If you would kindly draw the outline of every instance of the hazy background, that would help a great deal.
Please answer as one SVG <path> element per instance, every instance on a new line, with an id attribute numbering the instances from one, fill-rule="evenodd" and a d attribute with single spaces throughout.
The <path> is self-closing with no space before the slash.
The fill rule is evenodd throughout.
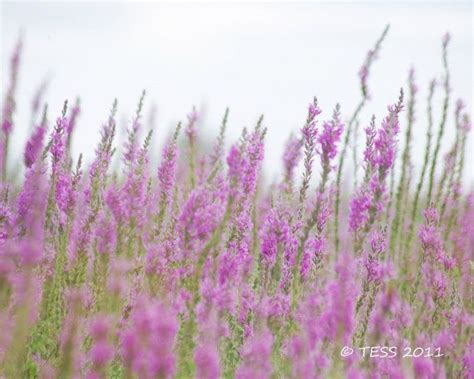
<path id="1" fill-rule="evenodd" d="M 316 94 L 325 118 L 329 117 L 336 102 L 340 103 L 345 117 L 352 113 L 360 97 L 357 73 L 366 54 L 388 22 L 391 29 L 371 73 L 369 87 L 373 98 L 361 116 L 362 127 L 368 123 L 373 112 L 379 121 L 385 114 L 386 106 L 396 101 L 401 86 L 406 87 L 407 73 L 412 63 L 416 70 L 416 80 L 420 88 L 414 137 L 414 169 L 419 169 L 424 144 L 426 99 L 428 82 L 434 77 L 441 79 L 441 39 L 446 30 L 452 34 L 449 56 L 454 100 L 460 97 L 467 103 L 472 117 L 473 63 L 473 12 L 471 3 L 422 3 L 376 2 L 335 4 L 331 3 L 222 3 L 216 4 L 194 3 L 28 2 L 2 2 L 0 6 L 1 18 L 1 78 L 2 100 L 7 82 L 9 56 L 22 29 L 25 41 L 18 90 L 18 110 L 15 116 L 14 155 L 19 157 L 30 122 L 30 105 L 33 94 L 46 76 L 51 78 L 46 96 L 52 121 L 59 115 L 64 100 L 81 97 L 82 111 L 74 140 L 73 152 L 76 157 L 81 151 L 90 159 L 98 139 L 99 128 L 106 119 L 113 99 L 117 96 L 119 103 L 119 120 L 125 124 L 131 117 L 142 89 L 147 89 L 145 118 L 150 111 L 152 104 L 156 104 L 156 128 L 153 147 L 157 150 L 173 125 L 187 115 L 194 104 L 204 112 L 201 139 L 215 138 L 225 106 L 230 106 L 227 144 L 237 139 L 243 126 L 252 126 L 262 112 L 268 129 L 265 164 L 270 179 L 278 176 L 284 143 L 290 132 L 299 130 L 305 118 L 307 105 Z M 470 182 L 474 178 L 472 138 L 470 138 L 466 176 Z M 446 142 L 454 137 L 453 100 L 448 121 Z M 436 126 L 440 118 L 440 106 L 436 106 Z M 441 104 L 442 98 L 440 90 L 436 97 L 436 105 Z M 406 125 L 404 113 L 402 127 Z"/>

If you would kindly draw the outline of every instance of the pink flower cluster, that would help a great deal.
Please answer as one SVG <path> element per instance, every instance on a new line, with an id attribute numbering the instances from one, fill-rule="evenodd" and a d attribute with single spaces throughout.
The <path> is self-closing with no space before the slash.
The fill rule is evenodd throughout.
<path id="1" fill-rule="evenodd" d="M 0 227 L 0 329 L 0 362 L 0 377 L 117 378 L 331 378 L 474 378 L 474 285 L 474 195 L 463 182 L 463 171 L 468 165 L 465 149 L 471 122 L 462 101 L 454 109 L 456 139 L 440 172 L 435 172 L 430 186 L 422 173 L 418 192 L 412 187 L 417 178 L 407 142 L 398 173 L 398 135 L 404 127 L 404 91 L 377 126 L 374 116 L 365 133 L 362 176 L 353 180 L 335 162 L 358 143 L 356 134 L 349 134 L 353 123 L 337 104 L 332 112 L 320 108 L 315 98 L 308 106 L 301 130 L 289 138 L 283 157 L 283 175 L 269 184 L 262 172 L 264 153 L 270 142 L 263 116 L 226 150 L 224 140 L 229 111 L 225 112 L 220 133 L 209 150 L 199 129 L 203 119 L 195 108 L 164 142 L 160 161 L 155 167 L 151 158 L 152 131 L 146 131 L 141 118 L 147 109 L 144 92 L 120 148 L 115 142 L 117 100 L 101 129 L 95 155 L 90 164 L 74 153 L 71 141 L 79 137 L 81 105 L 65 106 L 53 126 L 46 106 L 40 120 L 36 120 L 45 90 L 41 87 L 31 107 L 34 121 L 22 156 L 8 149 L 15 116 L 14 100 L 21 42 L 13 54 L 10 82 L 3 105 L 1 140 Z M 369 99 L 368 86 L 369 70 L 379 52 L 386 30 L 368 55 L 360 73 L 363 106 Z M 408 72 L 409 123 L 414 123 L 413 109 L 418 91 L 414 86 L 414 71 Z M 363 355 L 367 346 L 389 346 L 400 353 L 391 357 Z M 437 163 L 428 141 L 424 167 Z M 23 165 L 23 177 L 14 175 L 7 160 Z M 405 348 L 422 348 L 422 353 L 403 358 Z M 342 348 L 350 346 L 354 354 L 347 358 Z M 365 123 L 358 109 L 354 117 Z M 441 45 L 446 56 L 448 40 Z M 336 217 L 341 227 L 332 228 Z M 426 135 L 431 142 L 432 125 Z M 453 91 L 446 85 L 445 97 Z"/>

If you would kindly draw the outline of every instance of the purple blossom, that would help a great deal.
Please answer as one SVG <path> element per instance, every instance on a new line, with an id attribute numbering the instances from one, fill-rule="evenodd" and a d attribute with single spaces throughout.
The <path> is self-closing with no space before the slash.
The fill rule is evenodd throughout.
<path id="1" fill-rule="evenodd" d="M 424 254 L 428 255 L 438 262 L 443 265 L 445 269 L 449 269 L 453 267 L 454 263 L 452 259 L 447 254 L 444 249 L 442 239 L 438 231 L 437 225 L 439 218 L 438 211 L 432 207 L 425 210 L 424 213 L 425 222 L 419 231 L 419 236 L 422 246 Z"/>
<path id="2" fill-rule="evenodd" d="M 471 342 L 471 345 L 466 348 L 465 353 L 463 357 L 463 371 L 466 378 L 470 379 L 470 374 L 471 376 L 474 371 L 474 346 Z"/>
<path id="3" fill-rule="evenodd" d="M 72 205 L 73 198 L 72 178 L 66 173 L 62 171 L 58 173 L 56 184 L 55 197 L 56 203 L 61 212 L 67 213 L 70 209 Z"/>
<path id="4" fill-rule="evenodd" d="M 52 137 L 52 141 L 50 150 L 53 161 L 53 171 L 57 173 L 59 166 L 65 155 L 66 143 L 66 131 L 68 127 L 69 120 L 65 117 L 59 117 L 56 122 L 56 126 L 53 132 Z"/>
<path id="5" fill-rule="evenodd" d="M 27 142 L 25 148 L 24 156 L 24 160 L 25 166 L 29 168 L 35 163 L 39 156 L 43 147 L 43 143 L 44 137 L 46 133 L 46 124 L 42 124 L 37 126 Z"/>
<path id="6" fill-rule="evenodd" d="M 386 241 L 385 232 L 376 230 L 370 233 L 369 240 L 370 249 L 364 255 L 364 265 L 367 271 L 367 278 L 368 282 L 372 282 L 379 283 L 391 276 L 393 269 L 391 261 L 383 261 L 382 256 L 386 249 Z"/>
<path id="7" fill-rule="evenodd" d="M 368 219 L 368 212 L 371 206 L 372 200 L 372 195 L 369 191 L 365 190 L 360 190 L 358 194 L 355 195 L 351 201 L 349 221 L 349 226 L 351 231 L 355 231 L 362 227 L 366 223 Z"/>
<path id="8" fill-rule="evenodd" d="M 211 348 L 207 345 L 204 344 L 197 347 L 195 354 L 195 359 L 197 370 L 196 378 L 216 379 L 220 377 L 219 358 L 218 350 Z"/>
<path id="9" fill-rule="evenodd" d="M 168 378 L 173 377 L 175 370 L 175 361 L 173 350 L 178 327 L 176 318 L 174 313 L 158 302 L 150 302 L 146 306 L 144 303 L 145 299 L 141 299 L 131 317 L 131 325 L 123 334 L 121 338 L 122 344 L 122 354 L 128 368 L 138 375 L 144 377 L 159 377 Z"/>
<path id="10" fill-rule="evenodd" d="M 167 199 L 162 201 L 170 200 L 172 187 L 174 183 L 175 177 L 177 157 L 178 153 L 177 147 L 175 141 L 171 141 L 166 144 L 162 154 L 162 161 L 158 169 L 158 178 L 160 185 L 160 191 L 162 199 Z"/>
<path id="11" fill-rule="evenodd" d="M 262 238 L 262 252 L 265 263 L 273 266 L 277 258 L 278 245 L 283 244 L 289 239 L 290 227 L 284 215 L 276 209 L 272 209 L 267 216 L 263 229 Z"/>
<path id="12" fill-rule="evenodd" d="M 414 365 L 414 371 L 417 378 L 426 379 L 435 377 L 435 370 L 436 370 L 432 359 L 430 358 L 421 357 L 417 358 L 414 358 L 413 367 Z"/>
<path id="13" fill-rule="evenodd" d="M 323 123 L 322 130 L 317 138 L 318 146 L 318 153 L 321 157 L 323 164 L 327 161 L 328 163 L 336 157 L 337 153 L 337 143 L 340 139 L 343 131 L 344 124 L 341 122 L 340 117 L 339 105 L 337 105 L 334 112 L 333 119 L 330 121 Z"/>
<path id="14" fill-rule="evenodd" d="M 101 254 L 106 254 L 111 255 L 115 250 L 117 241 L 116 228 L 116 222 L 112 217 L 108 217 L 105 212 L 101 212 L 98 217 L 95 230 L 96 246 L 97 251 Z"/>
<path id="15" fill-rule="evenodd" d="M 291 134 L 289 139 L 287 141 L 284 152 L 283 159 L 283 163 L 285 171 L 285 178 L 290 184 L 293 180 L 294 176 L 294 171 L 301 157 L 301 149 L 303 145 L 303 141 L 295 136 L 296 135 Z"/>
<path id="16" fill-rule="evenodd" d="M 92 369 L 89 375 L 100 374 L 101 369 L 112 359 L 114 352 L 112 347 L 108 341 L 108 336 L 110 332 L 110 320 L 103 316 L 97 316 L 93 321 L 90 328 L 90 332 L 93 342 L 90 352 L 90 358 L 93 365 Z"/>
<path id="17" fill-rule="evenodd" d="M 366 128 L 366 148 L 364 154 L 366 165 L 366 173 L 365 180 L 361 187 L 357 190 L 351 201 L 349 220 L 350 231 L 356 231 L 374 221 L 376 217 L 382 210 L 384 201 L 385 183 L 389 171 L 392 167 L 395 158 L 397 142 L 397 135 L 399 131 L 398 113 L 403 109 L 403 91 L 401 91 L 399 99 L 397 103 L 388 107 L 389 114 L 382 122 L 381 126 L 377 131 L 375 128 L 375 122 L 373 117 L 370 127 Z"/>
<path id="18" fill-rule="evenodd" d="M 329 304 L 322 313 L 318 321 L 321 326 L 321 338 L 333 341 L 339 337 L 343 343 L 347 343 L 355 327 L 354 311 L 355 305 L 355 288 L 353 287 L 354 279 L 354 260 L 348 256 L 341 256 L 335 267 L 338 278 L 330 282 L 327 286 Z"/>
<path id="19" fill-rule="evenodd" d="M 379 129 L 374 142 L 374 146 L 376 153 L 375 162 L 378 168 L 385 173 L 392 167 L 395 157 L 397 140 L 396 138 L 399 131 L 399 127 L 398 114 L 403 108 L 402 104 L 403 100 L 403 92 L 398 103 L 388 107 L 389 114 L 382 122 L 381 128 Z"/>
<path id="20" fill-rule="evenodd" d="M 360 74 L 363 97 L 355 113 L 342 116 L 337 105 L 330 119 L 317 128 L 317 117 L 322 113 L 315 99 L 309 106 L 300 136 L 290 136 L 283 155 L 284 181 L 263 170 L 265 148 L 274 142 L 267 139 L 262 117 L 224 152 L 225 117 L 214 148 L 197 135 L 197 110 L 188 116 L 184 146 L 179 139 L 180 124 L 164 144 L 159 164 L 155 164 L 150 132 L 142 139 L 143 95 L 127 132 L 125 144 L 114 148 L 116 100 L 101 130 L 94 157 L 76 161 L 71 146 L 79 105 L 63 112 L 46 142 L 46 111 L 40 124 L 34 124 L 24 150 L 14 160 L 26 163 L 24 176 L 5 170 L 7 146 L 16 143 L 11 133 L 14 99 L 6 99 L 2 118 L 11 121 L 0 133 L 2 180 L 0 184 L 0 326 L 9 333 L 0 333 L 0 358 L 5 377 L 39 376 L 44 377 L 102 378 L 111 376 L 146 378 L 199 377 L 269 378 L 274 377 L 310 378 L 345 377 L 354 378 L 469 377 L 474 368 L 471 337 L 474 319 L 468 308 L 473 297 L 472 278 L 474 255 L 474 193 L 466 188 L 464 166 L 468 167 L 466 144 L 471 123 L 465 104 L 459 101 L 454 111 L 457 143 L 448 156 L 446 180 L 433 177 L 439 196 L 418 216 L 413 202 L 424 197 L 425 182 L 421 173 L 419 194 L 409 185 L 420 174 L 414 165 L 400 189 L 403 201 L 393 208 L 396 195 L 389 189 L 398 183 L 397 142 L 403 98 L 388 108 L 388 115 L 377 125 L 374 116 L 366 131 L 363 178 L 348 178 L 342 166 L 333 167 L 346 116 L 349 124 L 361 121 L 359 112 L 369 97 L 367 85 L 370 68 L 379 51 L 380 40 L 368 55 Z M 397 346 L 398 358 L 363 357 L 358 346 Z M 412 360 L 400 359 L 405 346 L 441 348 L 442 357 L 419 356 Z M 341 223 L 337 233 L 329 227 L 336 203 L 349 223 Z M 400 235 L 393 234 L 394 212 L 400 214 Z M 313 162 L 317 154 L 322 164 L 313 184 Z M 341 357 L 343 345 L 356 349 L 352 357 Z M 300 185 L 297 171 L 301 154 L 305 159 Z M 409 82 L 411 94 L 417 91 L 411 70 Z M 32 123 L 36 120 L 39 100 L 33 106 Z M 334 168 L 341 172 L 341 181 L 332 179 Z M 340 158 L 352 147 L 350 136 Z M 433 159 L 428 148 L 426 152 L 427 164 Z M 433 104 L 429 104 L 429 116 L 436 111 Z M 416 230 L 419 238 L 409 242 Z M 226 167 L 219 162 L 226 155 Z M 12 66 L 17 71 L 18 56 Z M 7 97 L 15 91 L 7 87 Z M 416 103 L 410 102 L 410 114 Z"/>
<path id="21" fill-rule="evenodd" d="M 318 106 L 316 97 L 313 102 L 309 104 L 308 109 L 308 113 L 306 123 L 302 130 L 303 135 L 305 143 L 307 143 L 316 137 L 317 133 L 316 124 L 316 120 L 315 120 L 318 115 L 322 113 L 321 109 Z"/>
<path id="22" fill-rule="evenodd" d="M 265 329 L 251 337 L 244 346 L 242 350 L 242 363 L 238 369 L 235 377 L 239 379 L 262 378 L 270 378 L 271 374 L 271 365 L 270 358 L 272 350 L 273 338 L 272 334 L 267 330 Z"/>

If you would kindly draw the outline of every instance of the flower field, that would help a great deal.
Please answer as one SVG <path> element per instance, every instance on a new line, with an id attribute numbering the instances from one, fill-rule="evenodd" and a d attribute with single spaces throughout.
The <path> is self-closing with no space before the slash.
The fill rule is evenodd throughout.
<path id="1" fill-rule="evenodd" d="M 320 109 L 316 97 L 301 105 L 300 130 L 289 136 L 281 162 L 283 175 L 269 184 L 262 179 L 262 164 L 269 141 L 263 115 L 235 141 L 225 141 L 233 111 L 225 110 L 216 140 L 204 142 L 199 130 L 200 114 L 195 108 L 166 137 L 158 165 L 151 164 L 151 132 L 142 117 L 147 101 L 144 91 L 128 126 L 125 144 L 117 144 L 117 100 L 104 113 L 93 161 L 87 162 L 71 153 L 71 141 L 80 137 L 81 102 L 65 102 L 62 110 L 48 109 L 42 88 L 32 106 L 33 126 L 22 156 L 13 150 L 16 112 L 29 112 L 15 107 L 16 86 L 23 64 L 21 39 L 11 57 L 9 82 L 2 83 L 3 101 L 0 141 L 0 378 L 465 378 L 474 378 L 474 193 L 463 172 L 473 164 L 465 148 L 472 124 L 463 101 L 455 98 L 449 70 L 449 34 L 439 43 L 444 72 L 429 84 L 428 98 L 420 98 L 415 68 L 409 71 L 402 89 L 393 88 L 394 100 L 370 119 L 361 118 L 361 112 L 371 99 L 370 70 L 382 54 L 388 26 L 368 53 L 359 72 L 360 102 L 354 105 L 335 104 L 334 109 Z M 413 128 L 426 130 L 421 165 L 413 163 Z M 456 130 L 452 146 L 446 146 L 446 130 Z M 14 164 L 24 165 L 24 174 L 14 175 Z M 442 99 L 442 107 L 436 107 L 432 97 L 437 93 Z M 428 122 L 420 122 L 416 116 L 426 112 Z"/>

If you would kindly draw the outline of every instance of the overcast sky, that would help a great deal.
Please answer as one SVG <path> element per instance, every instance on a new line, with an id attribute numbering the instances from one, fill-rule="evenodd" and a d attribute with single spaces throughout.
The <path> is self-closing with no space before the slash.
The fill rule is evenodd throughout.
<path id="1" fill-rule="evenodd" d="M 449 55 L 454 100 L 460 97 L 467 103 L 472 115 L 473 95 L 473 16 L 471 3 L 418 3 L 376 2 L 336 4 L 322 3 L 262 3 L 178 4 L 89 2 L 38 2 L 1 2 L 1 61 L 2 99 L 5 88 L 9 56 L 21 29 L 25 40 L 18 92 L 17 128 L 14 146 L 17 155 L 21 150 L 30 118 L 29 107 L 34 92 L 44 78 L 51 77 L 47 95 L 52 120 L 59 114 L 63 100 L 81 97 L 82 109 L 73 151 L 76 156 L 82 151 L 90 158 L 97 141 L 99 128 L 106 118 L 114 98 L 118 97 L 120 117 L 125 121 L 130 118 L 142 89 L 147 89 L 146 114 L 154 103 L 157 107 L 157 127 L 153 145 L 158 148 L 172 125 L 184 118 L 193 105 L 205 110 L 201 136 L 208 138 L 216 134 L 226 105 L 230 107 L 228 141 L 236 140 L 243 126 L 252 126 L 260 114 L 264 114 L 268 131 L 265 166 L 271 177 L 277 175 L 284 143 L 290 132 L 301 128 L 308 103 L 316 95 L 324 112 L 322 116 L 329 117 L 336 102 L 340 102 L 345 118 L 353 111 L 360 97 L 357 73 L 366 53 L 388 22 L 392 26 L 368 82 L 373 99 L 361 116 L 362 125 L 367 124 L 373 112 L 379 120 L 384 116 L 387 105 L 396 101 L 400 87 L 406 87 L 407 72 L 413 64 L 420 91 L 418 103 L 418 122 L 414 130 L 415 166 L 419 168 L 424 138 L 426 89 L 432 77 L 442 78 L 441 39 L 446 30 L 453 34 Z M 447 141 L 453 137 L 453 116 L 449 114 Z M 472 171 L 473 153 L 471 137 L 468 160 L 471 165 L 469 180 L 474 178 Z M 439 91 L 435 104 L 440 104 L 442 97 Z M 436 121 L 441 117 L 437 106 Z"/>

